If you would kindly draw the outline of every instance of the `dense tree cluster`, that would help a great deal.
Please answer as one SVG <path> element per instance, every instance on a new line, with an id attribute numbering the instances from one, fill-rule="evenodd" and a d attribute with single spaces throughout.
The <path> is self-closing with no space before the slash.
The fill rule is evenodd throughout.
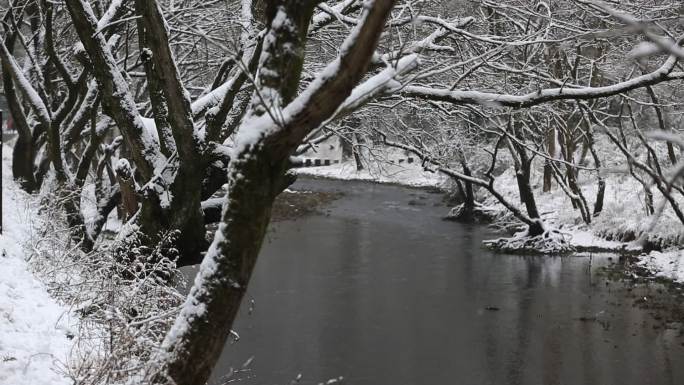
<path id="1" fill-rule="evenodd" d="M 536 166 L 544 175 L 543 191 L 562 188 L 583 222 L 589 223 L 603 211 L 607 168 L 621 163 L 644 190 L 648 216 L 664 208 L 654 202 L 663 200 L 684 225 L 680 122 L 677 111 L 684 50 L 680 45 L 682 4 L 675 0 L 629 1 L 611 4 L 595 1 L 466 0 L 440 1 L 347 0 L 322 2 L 303 0 L 244 1 L 154 0 L 11 0 L 2 2 L 3 33 L 0 48 L 3 89 L 18 136 L 13 153 L 13 174 L 30 193 L 48 186 L 58 195 L 74 238 L 85 252 L 105 243 L 101 231 L 113 210 L 125 224 L 122 236 L 141 232 L 150 244 L 174 230 L 180 264 L 203 263 L 181 314 L 149 368 L 149 381 L 204 384 L 221 351 L 250 278 L 269 221 L 273 199 L 295 180 L 291 171 L 301 153 L 335 134 L 348 143 L 360 166 L 363 149 L 375 145 L 398 148 L 418 156 L 426 169 L 452 177 L 464 200 L 463 215 L 468 218 L 477 212 L 476 189 L 491 195 L 527 227 L 528 237 L 542 237 L 552 231 L 542 220 L 529 177 Z M 520 202 L 512 201 L 496 188 L 502 165 L 514 168 Z M 579 173 L 595 177 L 597 196 L 586 196 L 578 182 Z M 220 221 L 212 240 L 206 240 L 206 223 Z M 620 154 L 619 160 L 606 160 L 607 152 Z M 216 195 L 221 195 L 221 215 L 217 215 Z"/>

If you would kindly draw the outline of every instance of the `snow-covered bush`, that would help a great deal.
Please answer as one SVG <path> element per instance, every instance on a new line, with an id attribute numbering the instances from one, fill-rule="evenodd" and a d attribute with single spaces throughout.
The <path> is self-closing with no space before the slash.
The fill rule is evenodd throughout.
<path id="1" fill-rule="evenodd" d="M 80 319 L 77 330 L 73 330 L 71 335 L 75 340 L 70 359 L 65 366 L 76 384 L 82 385 L 136 383 L 142 374 L 146 361 L 159 345 L 177 313 L 183 297 L 176 288 L 184 283 L 175 263 L 178 254 L 171 246 L 175 233 L 168 233 L 161 236 L 162 241 L 154 248 L 143 247 L 140 238 L 130 237 L 123 240 L 114 240 L 89 253 L 83 253 L 73 239 L 62 212 L 58 208 L 59 202 L 43 199 L 35 233 L 26 244 L 27 254 L 31 259 L 31 266 L 46 284 L 51 295 L 69 307 Z"/>

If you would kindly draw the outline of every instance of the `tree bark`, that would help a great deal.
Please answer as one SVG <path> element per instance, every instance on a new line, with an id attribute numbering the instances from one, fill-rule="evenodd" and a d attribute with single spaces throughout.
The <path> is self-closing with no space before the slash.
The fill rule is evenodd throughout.
<path id="1" fill-rule="evenodd" d="M 528 235 L 532 237 L 543 234 L 544 230 L 541 224 L 540 217 L 533 191 L 530 184 L 531 161 L 522 162 L 521 169 L 516 170 L 516 178 L 521 199 L 524 204 L 529 217 L 535 222 L 529 225 Z"/>
<path id="2" fill-rule="evenodd" d="M 546 140 L 547 152 L 548 156 L 555 159 L 556 155 L 556 138 L 557 132 L 554 126 L 549 128 L 546 136 Z M 544 166 L 543 183 L 543 192 L 550 192 L 551 188 L 552 188 L 553 174 L 554 171 L 552 165 L 550 164 L 551 160 L 547 159 Z"/>
<path id="3" fill-rule="evenodd" d="M 35 161 L 36 153 L 34 145 L 34 136 L 28 122 L 13 80 L 9 64 L 4 59 L 2 62 L 3 88 L 9 111 L 9 116 L 12 120 L 17 131 L 18 137 L 13 150 L 12 159 L 12 170 L 14 179 L 19 181 L 21 187 L 26 191 L 30 193 L 35 191 L 40 187 L 35 175 Z M 16 38 L 16 33 L 8 33 L 2 43 L 6 45 L 7 50 L 11 52 Z M 42 126 L 35 129 L 39 132 Z"/>
<path id="4" fill-rule="evenodd" d="M 135 185 L 134 176 L 132 175 L 132 171 L 126 162 L 124 167 L 121 162 L 115 169 L 117 180 L 119 184 L 121 199 L 120 199 L 123 217 L 121 219 L 124 223 L 129 219 L 134 216 L 138 209 L 138 200 Z"/>

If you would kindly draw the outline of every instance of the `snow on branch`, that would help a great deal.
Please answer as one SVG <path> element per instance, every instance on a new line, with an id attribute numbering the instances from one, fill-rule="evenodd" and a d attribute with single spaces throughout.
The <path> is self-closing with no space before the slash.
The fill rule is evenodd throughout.
<path id="1" fill-rule="evenodd" d="M 362 107 L 373 99 L 393 93 L 399 90 L 403 85 L 400 81 L 400 77 L 412 71 L 420 65 L 419 57 L 416 53 L 402 58 L 393 65 L 389 65 L 381 72 L 371 77 L 355 87 L 345 101 L 341 104 L 336 113 L 320 126 L 325 127 L 330 121 L 341 118 L 352 113 Z M 299 155 L 311 146 L 310 142 L 299 147 L 297 151 Z M 329 132 L 317 137 L 313 142 L 317 142 L 333 135 Z M 318 133 L 314 132 L 314 136 Z"/>
<path id="2" fill-rule="evenodd" d="M 444 51 L 453 52 L 454 48 L 450 46 L 442 46 L 437 43 L 442 40 L 455 30 L 459 30 L 471 24 L 475 19 L 471 17 L 463 18 L 459 18 L 452 21 L 446 21 L 440 18 L 424 16 L 417 16 L 411 19 L 418 23 L 428 23 L 437 25 L 437 28 L 431 34 L 419 41 L 413 42 L 406 47 L 402 47 L 400 50 L 379 55 L 374 56 L 373 63 L 385 63 L 392 59 L 396 58 L 402 54 L 419 54 L 425 51 Z M 402 24 L 404 21 L 400 21 L 395 24 Z"/>
<path id="3" fill-rule="evenodd" d="M 95 33 L 98 25 L 98 21 L 89 2 L 84 0 L 66 0 L 66 4 L 77 32 L 84 47 L 92 61 L 94 74 L 102 90 L 111 90 L 102 97 L 108 100 L 112 111 L 112 115 L 128 144 L 133 151 L 133 155 L 136 159 L 136 164 L 145 178 L 150 178 L 153 174 L 156 167 L 164 166 L 166 159 L 160 151 L 158 142 L 147 131 L 136 106 L 135 101 L 107 42 L 104 36 Z"/>
<path id="4" fill-rule="evenodd" d="M 684 149 L 684 137 L 681 135 L 669 132 L 659 131 L 653 131 L 646 134 L 651 139 L 669 142 L 678 145 L 680 149 Z M 684 160 L 677 163 L 679 164 L 675 164 L 671 173 L 670 181 L 667 183 L 670 185 L 674 184 L 675 180 L 680 177 L 684 177 Z"/>
<path id="5" fill-rule="evenodd" d="M 50 111 L 42 99 L 26 77 L 18 64 L 12 55 L 8 50 L 3 40 L 0 44 L 0 57 L 4 65 L 10 70 L 12 78 L 33 108 L 37 115 L 42 124 L 49 124 L 51 120 L 51 115 Z"/>
<path id="6" fill-rule="evenodd" d="M 613 85 L 596 87 L 561 87 L 541 90 L 522 95 L 501 94 L 468 90 L 453 90 L 419 86 L 406 86 L 401 93 L 405 96 L 458 104 L 474 104 L 520 108 L 525 108 L 552 101 L 573 99 L 580 100 L 593 99 L 617 95 L 632 90 L 668 81 L 679 79 L 684 79 L 684 72 L 672 72 L 678 60 L 676 56 L 670 56 L 661 67 L 654 71 Z"/>
<path id="7" fill-rule="evenodd" d="M 389 66 L 379 73 L 368 79 L 354 88 L 352 92 L 340 107 L 336 116 L 342 113 L 351 112 L 379 95 L 394 92 L 401 88 L 402 84 L 397 79 L 397 78 L 417 68 L 420 62 L 417 54 L 412 54 L 402 58 L 394 65 Z"/>
<path id="8" fill-rule="evenodd" d="M 652 49 L 657 47 L 657 51 L 664 52 L 684 60 L 684 50 L 680 45 L 682 40 L 676 41 L 669 37 L 656 34 L 651 30 L 648 22 L 637 18 L 630 14 L 616 9 L 602 1 L 592 0 L 576 0 L 582 3 L 586 4 L 597 10 L 604 12 L 624 23 L 637 32 L 642 34 L 653 43 L 656 47 L 649 47 L 644 45 L 640 45 L 638 50 L 631 54 L 635 56 L 644 56 L 657 52 Z"/>
<path id="9" fill-rule="evenodd" d="M 95 34 L 99 34 L 100 33 L 107 28 L 115 24 L 129 20 L 134 19 L 132 18 L 118 20 L 120 15 L 125 12 L 124 3 L 125 5 L 126 0 L 112 0 L 107 9 L 102 16 L 98 22 Z"/>
<path id="10" fill-rule="evenodd" d="M 383 29 L 385 17 L 381 12 L 389 12 L 392 6 L 393 1 L 380 1 L 376 0 L 365 6 L 360 22 L 350 33 L 343 43 L 338 57 L 324 68 L 301 94 L 284 108 L 272 114 L 266 114 L 250 120 L 239 130 L 235 141 L 236 145 L 235 150 L 237 154 L 244 148 L 255 144 L 258 140 L 278 131 L 289 132 L 299 143 L 310 130 L 315 128 L 334 113 L 352 91 L 353 87 L 364 74 L 367 64 L 375 49 L 375 42 Z"/>
<path id="11" fill-rule="evenodd" d="M 324 3 L 320 3 L 317 7 L 322 11 L 315 14 L 312 18 L 310 27 L 310 31 L 315 31 L 327 25 L 335 20 L 348 21 L 346 14 L 360 7 L 360 0 L 344 0 L 332 6 L 329 6 Z M 355 21 L 357 19 L 349 18 Z"/>

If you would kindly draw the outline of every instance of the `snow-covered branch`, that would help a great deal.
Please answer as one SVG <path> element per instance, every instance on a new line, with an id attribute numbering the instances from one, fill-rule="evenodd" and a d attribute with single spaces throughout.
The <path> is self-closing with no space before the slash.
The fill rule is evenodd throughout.
<path id="1" fill-rule="evenodd" d="M 443 89 L 421 86 L 407 86 L 402 91 L 402 96 L 413 97 L 456 104 L 472 104 L 520 108 L 525 108 L 544 103 L 557 100 L 582 100 L 602 98 L 616 95 L 640 88 L 668 81 L 684 79 L 684 72 L 672 72 L 677 62 L 677 57 L 671 55 L 661 67 L 654 71 L 613 85 L 594 87 L 562 87 L 545 89 L 521 95 L 515 95 L 467 90 L 455 90 Z"/>

